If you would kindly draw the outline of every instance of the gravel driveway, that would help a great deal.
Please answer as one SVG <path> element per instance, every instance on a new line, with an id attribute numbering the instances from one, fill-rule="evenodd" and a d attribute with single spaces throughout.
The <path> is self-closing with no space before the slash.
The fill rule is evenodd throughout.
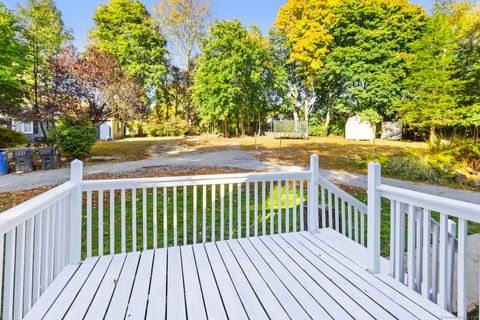
<path id="1" fill-rule="evenodd" d="M 192 167 L 218 166 L 239 168 L 246 170 L 275 171 L 293 171 L 307 169 L 302 167 L 283 164 L 275 164 L 263 161 L 253 153 L 239 149 L 233 149 L 228 151 L 210 152 L 173 156 L 119 163 L 114 163 L 84 166 L 84 175 L 101 174 L 114 174 L 130 172 L 144 168 L 160 166 Z M 17 175 L 13 174 L 0 176 L 0 193 L 11 191 L 23 190 L 36 188 L 41 186 L 57 184 L 68 180 L 70 175 L 69 168 L 62 168 L 57 170 L 39 171 Z M 459 200 L 480 204 L 480 193 L 471 191 L 453 189 L 425 184 L 397 180 L 388 178 L 384 178 L 382 183 Z M 335 170 L 320 169 L 320 173 L 334 183 L 357 187 L 366 188 L 367 184 L 366 175 L 351 173 Z"/>

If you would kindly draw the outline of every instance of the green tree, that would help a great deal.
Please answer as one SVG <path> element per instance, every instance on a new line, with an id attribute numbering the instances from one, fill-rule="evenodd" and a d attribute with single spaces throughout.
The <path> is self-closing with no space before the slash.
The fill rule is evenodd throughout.
<path id="1" fill-rule="evenodd" d="M 415 57 L 410 75 L 405 81 L 404 99 L 398 101 L 396 110 L 404 122 L 430 127 L 430 139 L 434 141 L 437 128 L 448 126 L 465 125 L 469 123 L 470 117 L 474 110 L 463 105 L 466 81 L 461 76 L 462 72 L 459 61 L 459 53 L 458 30 L 455 19 L 452 14 L 452 3 L 442 1 L 436 3 L 433 12 L 433 16 L 423 37 L 414 43 Z"/>
<path id="2" fill-rule="evenodd" d="M 28 65 L 25 60 L 26 48 L 22 42 L 20 36 L 20 28 L 13 13 L 8 10 L 3 4 L 0 4 L 0 33 L 3 35 L 0 38 L 0 85 L 1 89 L 0 94 L 0 114 L 7 115 L 13 117 L 18 116 L 20 104 L 22 103 L 24 81 L 22 75 Z"/>
<path id="3" fill-rule="evenodd" d="M 244 28 L 239 20 L 232 21 L 215 21 L 210 28 L 209 33 L 201 45 L 202 55 L 199 59 L 195 75 L 195 84 L 193 88 L 194 98 L 200 108 L 200 113 L 205 124 L 221 125 L 224 134 L 229 134 L 232 123 L 236 134 L 244 134 L 251 131 L 251 122 L 263 123 L 268 110 L 271 106 L 272 100 L 271 90 L 273 86 L 273 62 L 269 53 L 268 39 L 264 38 L 257 27 L 253 26 L 250 31 Z"/>
<path id="4" fill-rule="evenodd" d="M 330 52 L 325 61 L 325 65 L 320 72 L 321 84 L 319 92 L 318 106 L 325 117 L 327 127 L 334 112 L 349 115 L 372 109 L 369 113 L 375 113 L 385 116 L 393 116 L 392 104 L 400 95 L 403 81 L 408 73 L 408 66 L 412 56 L 411 43 L 420 37 L 425 28 L 427 16 L 422 7 L 410 4 L 405 0 L 367 0 L 363 1 L 345 0 L 333 10 L 337 21 L 332 31 L 334 38 L 329 48 Z"/>
<path id="5" fill-rule="evenodd" d="M 72 38 L 71 32 L 64 27 L 60 11 L 56 8 L 55 3 L 51 0 L 28 0 L 26 6 L 19 6 L 19 15 L 22 27 L 23 37 L 27 47 L 27 54 L 26 58 L 30 65 L 26 75 L 28 83 L 26 101 L 32 107 L 31 114 L 31 119 L 39 121 L 45 141 L 47 138 L 45 123 L 53 120 L 55 111 L 53 108 L 50 83 L 53 76 L 51 71 L 48 66 L 48 60 L 60 52 Z"/>
<path id="6" fill-rule="evenodd" d="M 117 58 L 119 62 L 125 69 L 131 75 L 139 78 L 142 84 L 151 97 L 158 99 L 162 91 L 164 75 L 166 72 L 165 60 L 166 50 L 165 48 L 166 42 L 160 31 L 160 27 L 154 23 L 153 19 L 143 3 L 137 0 L 111 0 L 109 3 L 99 6 L 94 15 L 95 28 L 90 31 L 90 35 L 93 45 L 97 48 L 108 52 Z"/>

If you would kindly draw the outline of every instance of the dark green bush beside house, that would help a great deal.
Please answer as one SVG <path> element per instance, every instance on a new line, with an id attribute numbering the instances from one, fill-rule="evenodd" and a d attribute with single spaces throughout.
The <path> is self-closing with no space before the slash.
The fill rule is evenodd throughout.
<path id="1" fill-rule="evenodd" d="M 85 158 L 90 152 L 96 141 L 96 128 L 90 120 L 65 118 L 58 120 L 55 127 L 49 130 L 49 137 L 60 149 L 63 154 L 73 158 Z"/>
<path id="2" fill-rule="evenodd" d="M 3 148 L 10 148 L 29 143 L 28 142 L 26 136 L 23 134 L 15 131 L 8 128 L 1 128 L 0 126 L 0 149 Z"/>

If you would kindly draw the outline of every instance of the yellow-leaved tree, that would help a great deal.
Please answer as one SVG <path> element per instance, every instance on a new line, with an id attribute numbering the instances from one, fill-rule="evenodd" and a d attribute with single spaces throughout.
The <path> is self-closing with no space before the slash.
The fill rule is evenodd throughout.
<path id="1" fill-rule="evenodd" d="M 296 74 L 295 78 L 301 78 L 300 84 L 302 88 L 294 88 L 298 93 L 299 89 L 303 94 L 296 94 L 296 96 L 303 101 L 293 101 L 294 106 L 293 111 L 295 118 L 299 116 L 297 108 L 301 105 L 303 108 L 304 119 L 308 120 L 309 115 L 312 111 L 316 100 L 315 93 L 315 88 L 319 85 L 318 80 L 318 74 L 324 64 L 324 60 L 329 50 L 329 46 L 333 40 L 332 30 L 336 21 L 334 9 L 338 4 L 340 0 L 288 0 L 286 4 L 280 9 L 274 26 L 277 32 L 283 36 L 286 41 L 287 50 L 288 52 L 287 63 L 294 68 L 289 69 Z"/>

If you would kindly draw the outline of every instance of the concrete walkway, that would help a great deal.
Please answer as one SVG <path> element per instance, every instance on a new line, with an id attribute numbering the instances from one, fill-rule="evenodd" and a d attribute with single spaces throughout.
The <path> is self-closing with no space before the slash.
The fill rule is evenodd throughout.
<path id="1" fill-rule="evenodd" d="M 293 171 L 307 169 L 302 167 L 283 164 L 276 164 L 263 161 L 256 157 L 254 153 L 236 149 L 225 151 L 213 152 L 156 158 L 122 163 L 103 164 L 87 166 L 83 169 L 86 176 L 94 174 L 116 174 L 130 172 L 145 168 L 159 166 L 192 167 L 221 166 L 226 167 L 233 167 L 248 170 L 271 171 Z M 61 183 L 68 180 L 70 173 L 68 168 L 56 169 L 58 170 L 40 171 L 17 175 L 12 174 L 0 177 L 0 193 L 11 191 L 23 190 Z M 391 185 L 459 200 L 480 204 L 480 192 L 460 190 L 426 184 L 403 181 L 388 178 L 384 178 L 381 182 Z M 320 169 L 320 173 L 325 177 L 335 183 L 354 187 L 367 188 L 367 179 L 366 175 L 351 173 L 335 170 Z"/>

